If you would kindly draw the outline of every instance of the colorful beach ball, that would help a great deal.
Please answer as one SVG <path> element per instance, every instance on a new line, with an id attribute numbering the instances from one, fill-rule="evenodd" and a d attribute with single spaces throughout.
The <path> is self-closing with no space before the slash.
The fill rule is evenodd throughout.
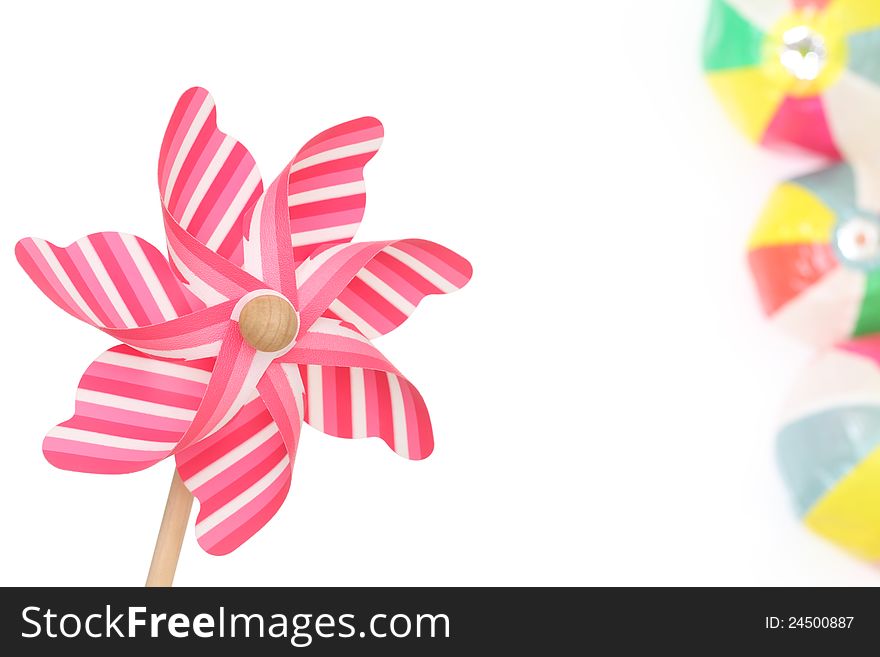
<path id="1" fill-rule="evenodd" d="M 797 511 L 807 526 L 822 536 L 866 559 L 880 562 L 880 337 L 873 336 L 842 343 L 820 356 L 800 379 L 786 409 L 777 442 L 778 462 Z"/>
<path id="2" fill-rule="evenodd" d="M 849 160 L 859 156 L 862 137 L 870 134 L 880 103 L 880 3 L 875 0 L 712 0 L 704 42 L 703 63 L 711 85 L 735 124 L 754 141 L 770 146 L 795 145 L 838 160 L 843 153 Z"/>
<path id="3" fill-rule="evenodd" d="M 785 331 L 815 345 L 827 346 L 847 338 L 880 332 L 880 215 L 857 208 L 853 170 L 849 165 L 841 163 L 815 173 L 796 178 L 779 185 L 772 194 L 750 239 L 748 261 L 763 307 L 768 316 Z"/>

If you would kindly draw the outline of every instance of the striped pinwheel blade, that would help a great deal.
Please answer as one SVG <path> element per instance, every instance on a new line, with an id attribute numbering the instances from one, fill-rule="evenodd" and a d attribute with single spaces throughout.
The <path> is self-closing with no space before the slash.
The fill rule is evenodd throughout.
<path id="1" fill-rule="evenodd" d="M 50 430 L 44 440 L 43 451 L 48 461 L 60 469 L 103 474 L 127 473 L 144 469 L 168 456 L 188 427 L 202 399 L 213 365 L 213 359 L 186 361 L 171 361 L 148 356 L 124 345 L 119 345 L 105 352 L 87 368 L 78 386 L 74 416 Z"/>
<path id="2" fill-rule="evenodd" d="M 425 402 L 416 388 L 402 376 L 389 372 L 371 369 L 308 365 L 299 365 L 306 391 L 305 422 L 323 433 L 340 438 L 356 438 L 379 437 L 402 458 L 417 460 L 426 458 L 433 452 L 434 444 L 431 422 Z"/>
<path id="3" fill-rule="evenodd" d="M 343 438 L 379 437 L 400 456 L 414 460 L 425 459 L 433 450 L 433 434 L 428 410 L 418 390 L 360 333 L 335 319 L 319 318 L 304 338 L 281 360 L 285 363 L 272 366 L 287 369 L 297 366 L 305 392 L 304 421 L 325 434 Z M 297 378 L 289 374 L 289 378 L 296 383 Z"/>
<path id="4" fill-rule="evenodd" d="M 304 322 L 308 323 L 313 315 L 313 309 L 322 309 L 324 317 L 341 320 L 352 325 L 361 333 L 371 339 L 388 333 L 406 320 L 425 296 L 453 292 L 463 287 L 472 276 L 472 267 L 468 261 L 451 250 L 433 242 L 417 239 L 407 239 L 391 242 L 363 242 L 326 249 L 297 267 L 297 280 L 301 290 Z"/>
<path id="5" fill-rule="evenodd" d="M 316 249 L 351 241 L 362 219 L 366 202 L 366 196 L 363 172 L 365 166 L 378 150 L 384 137 L 383 126 L 376 118 L 364 117 L 338 125 L 319 134 L 304 145 L 290 164 L 287 189 L 292 241 L 296 261 L 301 262 L 310 256 Z"/>
<path id="6" fill-rule="evenodd" d="M 348 243 L 355 234 L 363 215 L 366 199 L 363 172 L 364 167 L 377 151 L 382 140 L 383 128 L 375 118 L 362 118 L 331 128 L 309 141 L 248 212 L 245 221 L 244 266 L 249 273 L 284 293 L 297 306 L 297 285 L 294 275 L 295 266 L 317 250 L 338 244 Z"/>
<path id="7" fill-rule="evenodd" d="M 176 222 L 205 246 L 237 265 L 242 265 L 243 218 L 246 209 L 253 204 L 263 191 L 261 178 L 254 159 L 243 145 L 217 128 L 215 102 L 206 90 L 197 87 L 188 90 L 180 98 L 172 114 L 161 146 L 158 170 L 159 189 L 164 211 Z"/>
<path id="8" fill-rule="evenodd" d="M 292 465 L 296 453 L 289 453 L 281 434 L 262 400 L 258 398 L 248 403 L 224 426 L 210 436 L 176 455 L 177 467 L 183 481 L 200 503 L 195 529 L 198 542 L 203 549 L 212 555 L 222 555 L 233 551 L 252 536 L 272 518 L 285 499 L 290 486 Z"/>
<path id="9" fill-rule="evenodd" d="M 23 238 L 16 246 L 16 256 L 23 269 L 51 301 L 70 314 L 98 328 L 127 329 L 163 323 L 204 308 L 204 304 L 179 283 L 161 252 L 146 241 L 132 235 L 113 232 L 101 232 L 84 237 L 67 247 L 59 247 L 45 240 L 34 238 Z"/>

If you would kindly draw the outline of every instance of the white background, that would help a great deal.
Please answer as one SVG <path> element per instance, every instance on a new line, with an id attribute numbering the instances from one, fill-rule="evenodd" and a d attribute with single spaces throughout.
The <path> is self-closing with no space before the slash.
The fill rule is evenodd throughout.
<path id="1" fill-rule="evenodd" d="M 0 584 L 131 585 L 144 581 L 171 474 L 171 462 L 129 476 L 105 477 L 56 471 L 44 461 L 39 446 L 45 430 L 72 414 L 74 389 L 83 370 L 112 340 L 54 308 L 19 269 L 12 252 L 16 239 L 33 234 L 62 245 L 100 229 L 133 232 L 163 246 L 155 170 L 160 139 L 179 93 L 197 83 L 214 94 L 221 128 L 244 141 L 270 180 L 309 137 L 327 127 L 365 114 L 384 122 L 387 141 L 367 170 L 368 207 L 359 239 L 420 236 L 444 243 L 472 260 L 476 276 L 460 294 L 426 299 L 413 318 L 377 345 L 419 386 L 432 411 L 438 448 L 427 462 L 405 463 L 378 441 L 341 441 L 304 429 L 290 496 L 270 524 L 230 557 L 209 557 L 188 533 L 176 581 L 178 585 L 879 584 L 877 572 L 806 532 L 792 514 L 773 460 L 774 415 L 810 351 L 772 330 L 761 317 L 745 264 L 744 244 L 755 217 L 774 182 L 814 163 L 758 150 L 734 132 L 708 92 L 698 66 L 705 2 L 614 1 L 589 3 L 445 2 L 432 9 L 421 3 L 152 3 L 135 10 L 122 4 L 20 2 L 0 16 L 0 97 L 2 209 L 0 267 L 5 305 L 3 334 Z"/>

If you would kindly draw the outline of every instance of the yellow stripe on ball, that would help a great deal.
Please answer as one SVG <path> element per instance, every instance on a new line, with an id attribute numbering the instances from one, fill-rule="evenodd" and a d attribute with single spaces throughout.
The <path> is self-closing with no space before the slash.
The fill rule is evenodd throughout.
<path id="1" fill-rule="evenodd" d="M 872 560 L 880 560 L 880 448 L 873 452 L 815 504 L 804 519 L 807 526 L 820 535 L 862 557 Z"/>

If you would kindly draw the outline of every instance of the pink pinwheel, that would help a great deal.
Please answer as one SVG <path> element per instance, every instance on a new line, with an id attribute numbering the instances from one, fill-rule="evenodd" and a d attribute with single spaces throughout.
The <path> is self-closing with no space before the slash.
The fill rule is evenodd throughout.
<path id="1" fill-rule="evenodd" d="M 363 168 L 380 147 L 384 128 L 375 118 L 361 118 L 329 129 L 310 140 L 265 191 L 253 158 L 243 145 L 217 129 L 214 101 L 203 88 L 186 91 L 174 110 L 161 147 L 158 174 L 169 258 L 138 237 L 112 232 L 93 234 L 63 248 L 33 237 L 21 240 L 16 247 L 17 260 L 36 284 L 58 307 L 123 342 L 100 355 L 87 369 L 78 387 L 74 416 L 50 430 L 42 445 L 47 460 L 61 469 L 97 473 L 126 473 L 141 470 L 173 454 L 180 477 L 201 504 L 195 527 L 199 543 L 209 554 L 228 554 L 257 532 L 274 514 L 286 497 L 303 420 L 326 434 L 344 438 L 381 437 L 399 456 L 422 460 L 434 449 L 428 410 L 419 392 L 370 342 L 401 324 L 425 295 L 451 292 L 465 285 L 472 273 L 469 262 L 439 244 L 416 239 L 351 244 L 365 207 Z"/>

